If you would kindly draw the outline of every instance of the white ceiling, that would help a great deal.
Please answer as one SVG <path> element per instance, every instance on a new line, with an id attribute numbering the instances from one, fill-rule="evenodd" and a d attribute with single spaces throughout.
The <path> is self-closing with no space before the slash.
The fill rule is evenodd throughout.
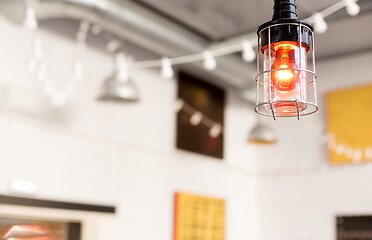
<path id="1" fill-rule="evenodd" d="M 272 15 L 273 1 L 267 0 L 179 0 L 138 0 L 138 2 L 143 2 L 165 14 L 202 33 L 206 35 L 213 40 L 219 40 L 224 39 L 247 32 L 254 31 L 261 24 L 271 19 Z M 339 1 L 339 0 L 303 0 L 297 1 L 298 11 L 300 18 L 308 17 L 313 12 L 321 10 Z"/>
<path id="2" fill-rule="evenodd" d="M 259 25 L 271 19 L 272 15 L 273 1 L 269 0 L 166 0 L 137 0 L 136 2 L 143 4 L 160 13 L 172 19 L 180 24 L 197 32 L 214 42 L 221 41 L 233 37 L 256 31 Z M 325 58 L 372 49 L 372 31 L 368 30 L 372 27 L 372 0 L 359 0 L 363 13 L 355 17 L 348 17 L 344 10 L 326 19 L 329 25 L 328 31 L 324 34 L 317 34 L 317 58 Z M 296 0 L 300 20 L 308 17 L 313 13 L 322 10 L 338 2 L 340 0 Z"/>

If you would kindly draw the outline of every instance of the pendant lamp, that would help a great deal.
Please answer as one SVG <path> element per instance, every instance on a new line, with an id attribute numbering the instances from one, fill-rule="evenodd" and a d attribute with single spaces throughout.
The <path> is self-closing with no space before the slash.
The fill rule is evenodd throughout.
<path id="1" fill-rule="evenodd" d="M 272 20 L 261 25 L 258 29 L 258 52 L 257 57 L 258 74 L 256 78 L 257 86 L 257 98 L 255 111 L 260 114 L 273 117 L 274 121 L 278 117 L 299 117 L 315 113 L 318 109 L 317 103 L 316 88 L 315 59 L 314 44 L 314 30 L 312 25 L 306 21 L 298 20 L 298 16 L 296 10 L 295 0 L 274 0 L 274 12 Z"/>

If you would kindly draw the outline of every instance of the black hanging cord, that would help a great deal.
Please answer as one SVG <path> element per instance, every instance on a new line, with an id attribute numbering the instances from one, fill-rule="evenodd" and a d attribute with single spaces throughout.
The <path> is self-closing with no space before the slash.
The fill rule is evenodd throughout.
<path id="1" fill-rule="evenodd" d="M 296 10 L 295 0 L 274 0 L 274 12 L 272 20 L 287 19 L 298 19 L 298 16 Z"/>

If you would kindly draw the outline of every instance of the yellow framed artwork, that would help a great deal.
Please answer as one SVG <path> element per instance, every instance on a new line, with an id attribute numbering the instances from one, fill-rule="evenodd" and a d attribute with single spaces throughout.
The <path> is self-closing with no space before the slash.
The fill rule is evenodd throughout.
<path id="1" fill-rule="evenodd" d="M 225 240 L 225 201 L 222 199 L 213 198 L 184 193 L 175 193 L 174 218 L 174 240 Z"/>
<path id="2" fill-rule="evenodd" d="M 332 92 L 327 95 L 327 125 L 329 136 L 329 159 L 330 163 L 339 165 L 342 164 L 368 162 L 372 162 L 372 85 L 368 85 Z"/>

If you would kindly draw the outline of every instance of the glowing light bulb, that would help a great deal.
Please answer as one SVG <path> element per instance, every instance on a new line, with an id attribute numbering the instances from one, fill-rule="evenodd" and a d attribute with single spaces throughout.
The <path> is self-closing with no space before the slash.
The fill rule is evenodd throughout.
<path id="1" fill-rule="evenodd" d="M 356 2 L 355 0 L 345 0 L 346 7 L 347 13 L 351 16 L 355 16 L 359 14 L 360 12 L 360 7 Z"/>
<path id="2" fill-rule="evenodd" d="M 80 31 L 87 32 L 89 31 L 90 27 L 90 22 L 85 20 L 84 20 L 80 22 Z"/>
<path id="3" fill-rule="evenodd" d="M 169 79 L 171 79 L 174 75 L 174 71 L 173 71 L 170 59 L 166 57 L 163 57 L 162 60 L 162 65 L 161 74 L 164 78 Z"/>
<path id="4" fill-rule="evenodd" d="M 125 54 L 122 52 L 118 52 L 116 56 L 117 72 L 117 77 L 118 81 L 122 82 L 126 82 L 130 79 L 129 78 L 128 66 Z"/>
<path id="5" fill-rule="evenodd" d="M 203 116 L 200 112 L 196 112 L 191 116 L 190 121 L 190 123 L 194 126 L 195 126 L 199 125 L 203 117 Z"/>
<path id="6" fill-rule="evenodd" d="M 39 39 L 35 39 L 33 42 L 33 53 L 36 59 L 39 60 L 43 59 L 44 55 L 44 54 L 41 42 Z"/>
<path id="7" fill-rule="evenodd" d="M 39 65 L 37 71 L 37 76 L 36 76 L 38 81 L 44 81 L 46 77 L 47 73 L 47 65 L 45 61 L 42 61 Z"/>
<path id="8" fill-rule="evenodd" d="M 289 91 L 294 89 L 299 82 L 299 71 L 293 69 L 298 68 L 296 61 L 295 51 L 296 47 L 295 45 L 287 43 L 282 44 L 278 44 L 275 48 L 276 53 L 276 57 L 272 65 L 271 70 L 280 69 L 279 71 L 274 71 L 271 75 L 272 82 L 276 88 L 280 91 Z"/>
<path id="9" fill-rule="evenodd" d="M 76 60 L 74 66 L 74 78 L 77 80 L 79 80 L 83 79 L 84 75 L 84 72 L 82 62 L 78 60 Z"/>
<path id="10" fill-rule="evenodd" d="M 66 94 L 60 93 L 56 93 L 51 96 L 51 103 L 54 108 L 62 108 L 66 106 L 67 102 L 67 96 L 64 95 Z"/>
<path id="11" fill-rule="evenodd" d="M 213 138 L 217 138 L 221 133 L 222 129 L 221 125 L 217 124 L 214 124 L 212 128 L 209 131 L 209 136 Z"/>
<path id="12" fill-rule="evenodd" d="M 328 26 L 323 17 L 321 13 L 317 13 L 313 15 L 314 23 L 314 28 L 316 32 L 321 33 L 325 33 L 327 30 Z"/>
<path id="13" fill-rule="evenodd" d="M 109 41 L 106 46 L 106 50 L 111 53 L 115 52 L 119 47 L 120 46 L 120 42 L 116 39 L 112 39 L 114 40 Z"/>
<path id="14" fill-rule="evenodd" d="M 30 6 L 28 6 L 26 12 L 26 16 L 24 22 L 24 26 L 28 29 L 32 31 L 36 30 L 38 26 L 38 21 L 37 23 L 36 15 L 34 9 Z"/>
<path id="15" fill-rule="evenodd" d="M 256 56 L 256 52 L 254 50 L 252 45 L 250 41 L 246 40 L 244 40 L 242 44 L 243 48 L 242 56 L 243 60 L 247 62 L 251 62 L 255 60 Z"/>
<path id="16" fill-rule="evenodd" d="M 91 29 L 91 32 L 95 35 L 99 35 L 102 31 L 102 27 L 100 25 L 96 24 L 94 24 Z"/>
<path id="17" fill-rule="evenodd" d="M 269 53 L 268 45 L 264 48 L 266 69 L 270 70 L 270 74 L 266 74 L 265 79 L 265 102 L 273 102 L 264 106 L 269 111 L 273 110 L 277 116 L 293 116 L 301 114 L 302 111 L 306 109 L 307 93 L 307 76 L 305 71 L 299 71 L 302 69 L 307 69 L 307 63 L 306 54 L 310 47 L 304 44 L 300 47 L 299 42 L 291 41 L 282 41 L 271 44 L 271 53 Z"/>
<path id="18" fill-rule="evenodd" d="M 174 110 L 177 112 L 181 111 L 181 110 L 184 106 L 185 104 L 183 100 L 181 99 L 177 99 L 174 104 Z"/>
<path id="19" fill-rule="evenodd" d="M 210 71 L 216 69 L 217 65 L 217 62 L 213 55 L 210 51 L 206 51 L 203 53 L 204 61 L 203 65 L 205 69 Z"/>

